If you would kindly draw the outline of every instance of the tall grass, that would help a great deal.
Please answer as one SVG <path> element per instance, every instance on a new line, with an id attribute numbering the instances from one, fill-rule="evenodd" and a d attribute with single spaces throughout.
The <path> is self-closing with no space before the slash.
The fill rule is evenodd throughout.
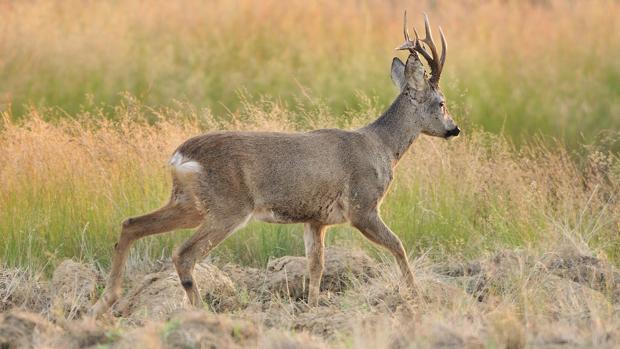
<path id="1" fill-rule="evenodd" d="M 415 1 L 286 1 L 265 0 L 213 1 L 94 1 L 65 0 L 61 1 L 0 1 L 0 110 L 9 111 L 12 118 L 27 117 L 30 107 L 57 107 L 68 113 L 42 114 L 46 119 L 102 109 L 105 117 L 118 118 L 111 106 L 123 99 L 119 92 L 128 91 L 150 106 L 173 106 L 178 99 L 200 108 L 207 107 L 218 115 L 241 107 L 237 91 L 248 90 L 253 101 L 266 94 L 294 106 L 308 94 L 320 98 L 337 115 L 351 109 L 363 112 L 356 102 L 358 94 L 375 96 L 380 106 L 388 104 L 394 93 L 387 78 L 394 48 L 401 42 L 402 9 L 408 8 L 412 21 L 420 27 L 421 11 L 428 11 L 434 25 L 441 24 L 448 37 L 449 53 L 442 83 L 452 109 L 459 121 L 482 125 L 487 130 L 503 133 L 518 141 L 540 133 L 560 138 L 573 147 L 600 137 L 602 130 L 620 127 L 620 59 L 620 2 L 608 0 L 582 1 Z"/>
<path id="2" fill-rule="evenodd" d="M 441 24 L 448 38 L 450 51 L 441 83 L 451 109 L 466 135 L 452 142 L 422 138 L 399 166 L 397 178 L 383 206 L 384 216 L 412 253 L 475 255 L 498 246 L 532 246 L 568 236 L 575 244 L 586 243 L 606 251 L 613 260 L 620 261 L 618 185 L 620 169 L 614 151 L 620 148 L 615 130 L 620 124 L 620 4 L 616 1 L 431 1 L 410 3 L 398 1 L 288 1 L 196 1 L 0 1 L 0 235 L 0 256 L 4 264 L 41 266 L 70 255 L 107 265 L 121 219 L 157 208 L 167 199 L 170 181 L 165 163 L 171 151 L 187 137 L 207 130 L 228 129 L 291 131 L 327 127 L 356 127 L 376 117 L 395 96 L 389 78 L 389 63 L 401 39 L 402 10 L 408 8 L 412 21 L 420 27 L 421 11 L 427 11 L 435 25 Z M 260 266 L 273 256 L 302 253 L 301 227 L 253 223 L 216 250 L 218 256 Z M 134 256 L 154 258 L 167 254 L 189 231 L 144 239 L 134 250 Z M 329 235 L 329 242 L 369 245 L 348 227 L 338 226 Z"/>
<path id="3" fill-rule="evenodd" d="M 188 104 L 172 108 L 150 108 L 127 96 L 122 103 L 114 107 L 115 121 L 90 113 L 80 113 L 51 123 L 44 119 L 57 119 L 57 110 L 31 110 L 24 120 L 16 123 L 4 114 L 0 137 L 0 230 L 2 237 L 0 256 L 5 264 L 41 266 L 66 257 L 77 257 L 107 266 L 123 218 L 152 210 L 163 204 L 169 195 L 170 181 L 166 160 L 175 147 L 189 136 L 211 129 L 232 129 L 289 131 L 336 125 L 343 122 L 320 104 L 310 109 L 289 109 L 279 103 L 266 99 L 259 103 L 246 101 L 239 113 L 229 118 L 216 118 L 207 110 L 199 110 Z M 606 151 L 591 147 L 583 150 L 583 156 L 575 161 L 562 144 L 547 146 L 533 141 L 516 150 L 505 137 L 474 130 L 451 142 L 422 137 L 399 165 L 394 183 L 382 209 L 387 222 L 403 240 L 411 254 L 475 256 L 497 247 L 532 246 L 551 243 L 563 236 L 607 252 L 614 261 L 620 257 L 618 186 L 620 167 L 617 157 Z M 263 265 L 270 257 L 288 254 L 303 254 L 302 227 L 254 223 L 234 235 L 215 251 L 216 255 L 244 264 Z M 187 236 L 189 231 L 143 239 L 133 250 L 134 256 L 153 258 L 169 255 L 174 245 Z M 370 245 L 348 226 L 338 226 L 329 231 L 328 244 L 338 243 Z M 366 111 L 343 126 L 355 127 L 369 121 L 377 112 L 375 105 L 367 100 L 360 103 Z"/>

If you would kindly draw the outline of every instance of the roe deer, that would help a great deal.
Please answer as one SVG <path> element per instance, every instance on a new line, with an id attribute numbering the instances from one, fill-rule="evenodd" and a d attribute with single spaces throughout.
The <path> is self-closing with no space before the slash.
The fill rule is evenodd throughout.
<path id="1" fill-rule="evenodd" d="M 324 242 L 326 230 L 330 225 L 348 222 L 370 240 L 384 247 L 393 254 L 407 282 L 414 288 L 414 277 L 401 241 L 383 222 L 379 213 L 379 206 L 393 178 L 394 168 L 415 139 L 421 134 L 447 138 L 458 135 L 460 131 L 447 111 L 444 98 L 438 85 L 447 50 L 445 39 L 440 27 L 442 53 L 440 57 L 433 40 L 428 19 L 425 14 L 425 38 L 410 40 L 405 12 L 404 23 L 405 43 L 396 49 L 410 51 L 406 64 L 397 58 L 392 61 L 391 76 L 400 93 L 388 110 L 372 123 L 356 130 L 324 129 L 304 133 L 240 132 L 216 132 L 197 136 L 186 141 L 175 151 L 170 160 L 173 182 L 171 198 L 165 206 L 149 214 L 125 220 L 115 249 L 110 273 L 104 293 L 90 311 L 91 315 L 98 316 L 107 310 L 120 296 L 123 269 L 132 243 L 140 238 L 181 228 L 198 228 L 194 235 L 174 252 L 173 261 L 184 289 L 192 305 L 202 306 L 200 294 L 192 276 L 194 265 L 236 230 L 242 227 L 252 218 L 273 223 L 304 223 L 304 239 L 309 272 L 308 302 L 312 307 L 318 304 L 319 288 L 324 266 Z M 427 61 L 431 71 L 427 77 L 418 53 Z"/>

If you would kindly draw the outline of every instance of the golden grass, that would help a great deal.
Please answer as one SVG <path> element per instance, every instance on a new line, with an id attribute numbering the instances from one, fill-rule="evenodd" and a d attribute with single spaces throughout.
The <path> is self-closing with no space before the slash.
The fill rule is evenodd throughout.
<path id="1" fill-rule="evenodd" d="M 239 344 L 240 326 L 236 319 L 251 320 L 249 344 L 271 347 L 437 347 L 612 346 L 619 340 L 617 266 L 620 261 L 620 166 L 614 128 L 620 125 L 620 22 L 618 1 L 433 1 L 412 3 L 373 1 L 259 1 L 56 1 L 0 1 L 0 297 L 0 341 L 6 338 L 5 326 L 13 316 L 38 323 L 37 332 L 27 328 L 19 336 L 42 336 L 39 343 L 50 347 L 81 343 L 135 347 L 159 347 L 195 331 L 183 318 L 218 324 Z M 331 228 L 327 243 L 361 247 L 387 263 L 376 267 L 379 277 L 327 298 L 327 305 L 309 311 L 303 303 L 273 296 L 268 302 L 240 288 L 246 307 L 232 315 L 182 314 L 176 319 L 129 330 L 123 318 L 78 326 L 49 307 L 47 276 L 66 257 L 85 261 L 105 274 L 122 219 L 156 208 L 167 199 L 170 183 L 166 160 L 175 147 L 189 136 L 212 130 L 302 131 L 322 127 L 356 128 L 377 116 L 395 95 L 387 74 L 394 47 L 400 42 L 402 8 L 407 8 L 418 27 L 423 10 L 447 33 L 450 51 L 441 84 L 464 135 L 449 142 L 422 136 L 398 166 L 396 179 L 381 209 L 386 221 L 405 243 L 423 294 L 414 297 L 401 283 L 393 262 L 346 225 Z M 262 267 L 272 257 L 304 254 L 300 227 L 252 223 L 214 251 L 215 260 Z M 132 250 L 128 276 L 143 275 L 155 259 L 166 258 L 189 231 L 142 239 Z M 440 271 L 470 264 L 476 258 L 484 268 L 481 274 L 450 276 Z M 45 315 L 54 325 L 31 314 L 17 315 L 6 310 L 17 305 Z M 553 270 L 549 261 L 558 256 L 572 262 Z M 484 300 L 471 290 L 484 280 Z M 579 279 L 582 271 L 593 272 L 593 280 Z"/>
<path id="2" fill-rule="evenodd" d="M 305 102 L 305 93 L 318 97 L 337 114 L 352 108 L 364 112 L 356 103 L 358 93 L 375 97 L 381 106 L 387 105 L 394 96 L 389 79 L 389 63 L 402 39 L 402 10 L 409 9 L 411 23 L 421 26 L 421 11 L 428 12 L 434 25 L 441 25 L 449 38 L 449 53 L 442 84 L 453 112 L 461 123 L 481 124 L 488 130 L 505 133 L 516 139 L 530 139 L 539 132 L 561 138 L 573 146 L 596 139 L 602 131 L 620 126 L 619 112 L 620 62 L 616 57 L 620 52 L 620 6 L 617 1 L 443 1 L 395 2 L 373 1 L 287 1 L 286 6 L 278 1 L 137 1 L 104 1 L 88 2 L 70 1 L 0 2 L 3 22 L 0 26 L 0 109 L 11 111 L 13 117 L 24 117 L 29 105 L 59 107 L 72 115 L 83 109 L 94 111 L 103 108 L 107 117 L 117 117 L 108 106 L 117 104 L 123 91 L 128 91 L 150 106 L 173 105 L 178 100 L 209 108 L 219 115 L 228 109 L 236 111 L 240 106 L 237 90 L 248 90 L 255 101 L 265 94 L 282 100 L 292 106 Z"/>
<path id="3" fill-rule="evenodd" d="M 52 110 L 33 110 L 23 122 L 15 123 L 4 117 L 0 139 L 0 229 L 5 236 L 0 252 L 6 265 L 39 265 L 74 256 L 106 265 L 122 219 L 154 209 L 163 204 L 169 194 L 170 179 L 166 163 L 168 156 L 184 139 L 204 131 L 217 129 L 273 130 L 285 131 L 332 126 L 342 122 L 319 106 L 310 110 L 291 110 L 267 99 L 260 103 L 246 102 L 238 114 L 218 119 L 207 110 L 198 111 L 189 105 L 160 109 L 149 108 L 128 96 L 116 109 L 116 122 L 88 113 L 55 122 L 45 122 L 42 113 L 56 113 Z M 581 150 L 582 155 L 574 158 L 560 143 L 549 146 L 535 142 L 516 150 L 504 137 L 469 129 L 467 135 L 450 142 L 422 137 L 398 166 L 396 179 L 384 203 L 382 211 L 388 223 L 402 238 L 408 250 L 415 255 L 428 252 L 442 259 L 447 253 L 474 256 L 499 247 L 521 246 L 532 247 L 568 236 L 578 244 L 606 251 L 613 260 L 618 260 L 618 234 L 620 205 L 617 199 L 620 170 L 617 157 L 608 151 L 590 147 Z M 234 235 L 216 253 L 243 264 L 262 265 L 272 256 L 304 253 L 299 227 L 255 223 Z M 135 256 L 151 258 L 169 254 L 175 243 L 186 237 L 187 232 L 146 239 L 135 248 Z M 327 241 L 350 240 L 366 245 L 352 229 L 343 226 L 334 228 Z M 354 127 L 370 121 L 378 112 L 371 102 L 366 111 L 344 127 Z"/>

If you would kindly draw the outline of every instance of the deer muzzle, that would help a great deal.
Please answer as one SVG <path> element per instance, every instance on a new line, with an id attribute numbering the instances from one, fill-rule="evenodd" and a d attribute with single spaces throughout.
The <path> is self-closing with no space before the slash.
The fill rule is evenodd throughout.
<path id="1" fill-rule="evenodd" d="M 445 138 L 455 137 L 459 135 L 460 133 L 460 129 L 458 127 L 454 127 L 453 129 L 447 131 L 445 135 Z"/>

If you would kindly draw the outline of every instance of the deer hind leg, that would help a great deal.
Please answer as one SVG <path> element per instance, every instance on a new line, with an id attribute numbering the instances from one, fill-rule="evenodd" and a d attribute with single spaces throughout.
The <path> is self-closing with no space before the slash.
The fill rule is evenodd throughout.
<path id="1" fill-rule="evenodd" d="M 319 297 L 321 280 L 324 268 L 324 241 L 326 228 L 325 226 L 309 223 L 304 224 L 304 239 L 305 251 L 308 262 L 309 279 L 308 302 L 309 306 L 317 306 Z"/>
<path id="2" fill-rule="evenodd" d="M 367 238 L 373 242 L 384 247 L 394 256 L 407 283 L 411 287 L 415 289 L 416 288 L 413 274 L 410 267 L 406 254 L 401 241 L 387 226 L 376 212 L 370 214 L 353 222 L 353 225 Z"/>
<path id="3" fill-rule="evenodd" d="M 123 223 L 120 237 L 114 248 L 111 270 L 103 294 L 94 306 L 90 310 L 89 315 L 96 317 L 105 312 L 120 297 L 122 282 L 122 276 L 125 264 L 128 257 L 130 248 L 134 241 L 146 236 L 167 232 L 175 229 L 188 228 L 193 228 L 199 225 L 203 219 L 203 215 L 196 207 L 193 200 L 175 187 L 171 200 L 163 207 L 145 215 L 126 219 Z"/>
<path id="4" fill-rule="evenodd" d="M 193 272 L 196 262 L 206 257 L 209 252 L 223 241 L 235 231 L 245 225 L 251 217 L 251 211 L 248 210 L 241 213 L 214 214 L 208 214 L 204 222 L 193 235 L 176 250 L 173 255 L 173 261 L 181 283 L 192 306 L 200 308 L 202 305 L 202 300 L 193 276 Z M 216 210 L 210 210 L 211 213 Z"/>

